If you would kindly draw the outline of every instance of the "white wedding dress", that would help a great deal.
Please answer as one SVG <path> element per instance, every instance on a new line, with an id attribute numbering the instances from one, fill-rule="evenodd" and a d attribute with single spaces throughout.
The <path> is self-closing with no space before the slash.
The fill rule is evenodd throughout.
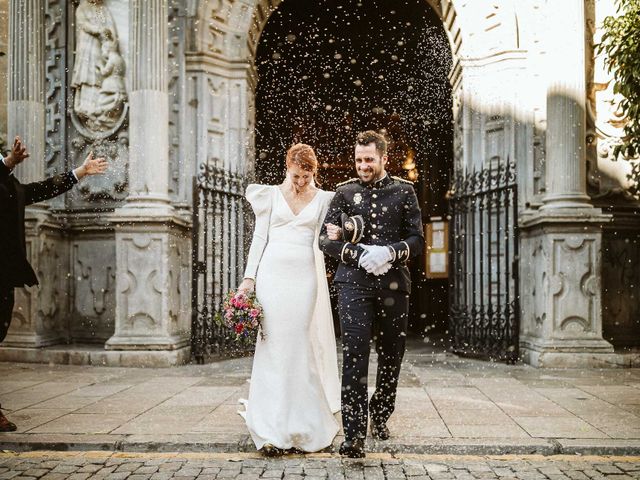
<path id="1" fill-rule="evenodd" d="M 246 197 L 251 204 L 256 216 L 255 229 L 244 278 L 254 278 L 256 282 L 256 296 L 264 310 L 263 328 L 264 338 L 258 336 L 253 363 L 248 401 L 243 401 L 247 410 L 242 413 L 257 450 L 267 443 L 282 449 L 294 448 L 307 452 L 318 451 L 330 446 L 340 427 L 333 413 L 340 411 L 340 389 L 335 338 L 323 255 L 317 246 L 319 230 L 333 193 L 320 190 L 309 204 L 295 216 L 278 187 L 252 184 L 247 188 Z"/>

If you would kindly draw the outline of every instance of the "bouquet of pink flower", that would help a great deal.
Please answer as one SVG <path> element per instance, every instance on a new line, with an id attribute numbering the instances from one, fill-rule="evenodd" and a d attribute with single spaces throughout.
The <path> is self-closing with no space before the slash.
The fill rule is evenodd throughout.
<path id="1" fill-rule="evenodd" d="M 257 300 L 254 293 L 249 294 L 239 293 L 239 294 L 232 290 L 228 293 L 223 305 L 222 318 L 225 325 L 236 335 L 236 339 L 240 340 L 249 337 L 260 328 L 263 317 L 263 311 L 261 306 Z M 264 338 L 262 331 L 261 338 Z"/>

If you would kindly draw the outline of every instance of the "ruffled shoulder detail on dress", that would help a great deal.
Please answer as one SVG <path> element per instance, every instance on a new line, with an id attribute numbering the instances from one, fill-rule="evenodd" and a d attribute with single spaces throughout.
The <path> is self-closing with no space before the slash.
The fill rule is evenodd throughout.
<path id="1" fill-rule="evenodd" d="M 318 193 L 319 196 L 320 194 L 320 199 L 322 200 L 322 204 L 328 206 L 332 199 L 335 194 L 335 192 L 331 191 L 327 191 L 320 189 Z"/>
<path id="2" fill-rule="evenodd" d="M 249 184 L 246 190 L 245 196 L 247 200 L 251 205 L 256 217 L 270 211 L 273 192 L 275 187 L 271 185 Z"/>

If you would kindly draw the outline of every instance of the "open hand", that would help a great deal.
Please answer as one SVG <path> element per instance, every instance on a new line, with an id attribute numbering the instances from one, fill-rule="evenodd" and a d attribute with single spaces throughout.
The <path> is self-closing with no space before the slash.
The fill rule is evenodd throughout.
<path id="1" fill-rule="evenodd" d="M 334 224 L 328 223 L 326 224 L 325 224 L 327 231 L 327 237 L 331 240 L 337 240 L 341 239 L 342 229 Z"/>
<path id="2" fill-rule="evenodd" d="M 83 176 L 101 174 L 106 170 L 108 165 L 106 159 L 101 157 L 99 158 L 93 158 L 93 152 L 90 152 L 81 166 L 73 171 L 80 180 Z"/>
<path id="3" fill-rule="evenodd" d="M 11 151 L 5 159 L 5 164 L 8 168 L 12 169 L 23 161 L 30 156 L 21 140 L 19 136 L 15 136 L 14 142 L 12 146 Z"/>
<path id="4" fill-rule="evenodd" d="M 249 278 L 245 278 L 237 289 L 237 295 L 239 294 L 243 294 L 247 295 L 253 292 L 255 288 L 255 282 L 254 280 Z"/>

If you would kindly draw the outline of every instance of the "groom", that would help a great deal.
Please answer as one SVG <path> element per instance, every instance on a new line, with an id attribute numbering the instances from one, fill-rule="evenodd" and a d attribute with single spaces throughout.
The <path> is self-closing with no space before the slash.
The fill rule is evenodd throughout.
<path id="1" fill-rule="evenodd" d="M 394 410 L 399 373 L 404 352 L 409 309 L 410 275 L 406 263 L 410 258 L 421 254 L 424 243 L 421 215 L 416 195 L 411 182 L 395 177 L 390 177 L 385 170 L 387 159 L 387 143 L 383 136 L 372 130 L 358 134 L 355 150 L 355 166 L 358 177 L 339 184 L 328 211 L 319 241 L 321 250 L 340 261 L 334 280 L 338 290 L 339 313 L 342 330 L 343 364 L 342 387 L 342 415 L 345 439 L 340 448 L 340 454 L 354 458 L 364 458 L 364 442 L 366 435 L 368 411 L 371 417 L 371 431 L 373 438 L 386 441 L 390 435 L 386 423 Z M 367 384 L 370 341 L 375 338 L 378 361 L 375 393 L 368 404 Z M 344 240 L 332 240 L 341 234 Z"/>

